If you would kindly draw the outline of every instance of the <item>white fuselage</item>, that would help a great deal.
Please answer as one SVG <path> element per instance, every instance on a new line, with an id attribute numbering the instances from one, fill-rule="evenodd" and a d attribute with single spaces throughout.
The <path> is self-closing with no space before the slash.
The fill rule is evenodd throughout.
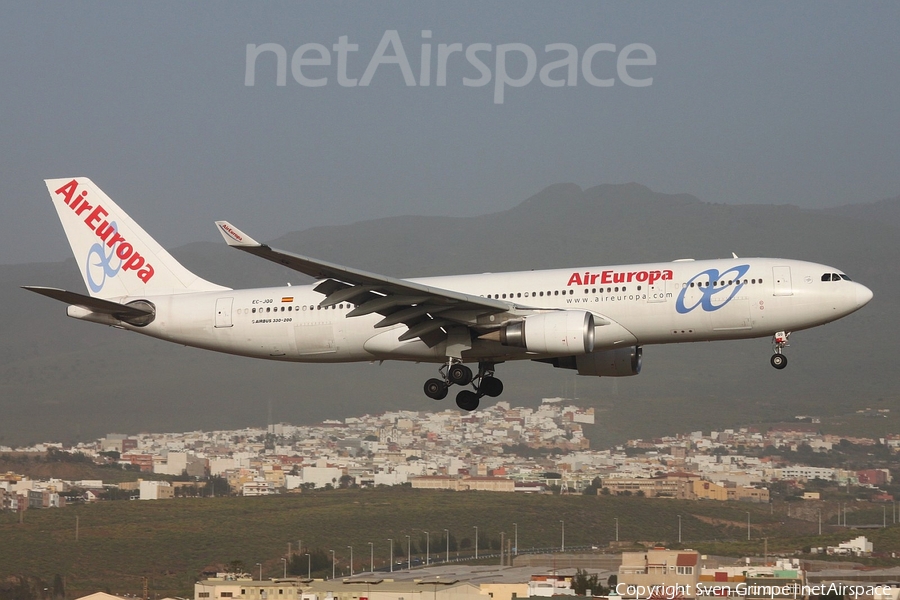
<path id="1" fill-rule="evenodd" d="M 871 298 L 870 290 L 841 276 L 838 269 L 803 261 L 757 258 L 694 261 L 423 278 L 410 280 L 442 289 L 504 300 L 523 308 L 592 311 L 606 323 L 596 327 L 595 351 L 637 345 L 765 337 L 780 331 L 795 331 L 830 322 L 857 310 Z M 446 341 L 430 348 L 420 340 L 398 341 L 407 328 L 402 324 L 376 329 L 381 314 L 347 317 L 353 306 L 347 302 L 329 307 L 318 306 L 324 297 L 313 285 L 190 293 L 144 297 L 156 306 L 156 318 L 144 328 L 125 324 L 123 328 L 180 344 L 251 357 L 300 362 L 344 362 L 395 359 L 446 363 Z M 502 360 L 547 358 L 522 349 L 502 346 L 499 342 L 475 339 L 462 360 Z M 85 318 L 79 309 L 70 309 L 70 316 Z M 138 298 L 123 298 L 124 303 Z"/>

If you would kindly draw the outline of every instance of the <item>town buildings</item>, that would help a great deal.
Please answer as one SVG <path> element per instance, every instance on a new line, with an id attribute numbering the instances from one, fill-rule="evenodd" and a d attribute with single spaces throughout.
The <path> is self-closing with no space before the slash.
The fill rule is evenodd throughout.
<path id="1" fill-rule="evenodd" d="M 395 411 L 301 426 L 285 424 L 225 431 L 125 435 L 112 433 L 97 441 L 63 449 L 61 444 L 46 443 L 18 452 L 79 452 L 97 460 L 116 461 L 147 482 L 121 484 L 120 489 L 134 491 L 139 498 L 160 500 L 197 491 L 196 483 L 174 481 L 170 487 L 149 481 L 149 472 L 162 477 L 182 476 L 192 480 L 210 478 L 209 495 L 229 492 L 255 496 L 331 487 L 397 485 L 458 491 L 479 490 L 513 493 L 581 492 L 695 500 L 769 502 L 768 486 L 777 481 L 806 482 L 816 480 L 873 487 L 891 482 L 888 469 L 850 470 L 791 464 L 777 456 L 755 457 L 752 450 L 766 448 L 826 452 L 846 438 L 817 433 L 816 425 L 807 422 L 770 427 L 767 431 L 745 428 L 675 435 L 652 440 L 634 440 L 613 449 L 592 450 L 584 430 L 596 421 L 593 409 L 580 408 L 567 400 L 551 397 L 535 408 L 515 407 L 504 401 L 470 414 L 451 409 L 438 412 Z M 29 501 L 29 491 L 42 492 L 41 507 L 64 505 L 64 493 L 77 489 L 86 501 L 99 499 L 110 486 L 101 481 L 36 481 L 12 473 L 0 477 L 0 506 L 9 511 L 39 504 L 36 492 Z M 853 444 L 870 445 L 880 443 L 895 453 L 900 449 L 899 436 L 877 440 L 851 437 Z"/>

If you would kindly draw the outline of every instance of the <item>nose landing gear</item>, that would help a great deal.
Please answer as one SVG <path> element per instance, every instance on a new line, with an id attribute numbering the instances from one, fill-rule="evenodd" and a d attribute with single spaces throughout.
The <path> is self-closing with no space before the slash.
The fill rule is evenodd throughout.
<path id="1" fill-rule="evenodd" d="M 448 395 L 449 387 L 454 384 L 462 386 L 473 385 L 474 390 L 464 389 L 457 394 L 456 403 L 462 410 L 471 411 L 477 409 L 483 396 L 496 397 L 503 392 L 503 384 L 498 378 L 494 377 L 494 363 L 480 362 L 477 375 L 473 375 L 472 370 L 460 362 L 451 361 L 439 368 L 441 379 L 435 378 L 427 380 L 424 386 L 424 393 L 430 398 L 437 400 L 443 400 Z"/>
<path id="2" fill-rule="evenodd" d="M 788 362 L 787 357 L 783 354 L 783 350 L 788 344 L 788 339 L 791 333 L 782 331 L 774 334 L 772 342 L 774 347 L 774 353 L 770 360 L 771 365 L 775 368 L 780 370 L 785 368 Z"/>

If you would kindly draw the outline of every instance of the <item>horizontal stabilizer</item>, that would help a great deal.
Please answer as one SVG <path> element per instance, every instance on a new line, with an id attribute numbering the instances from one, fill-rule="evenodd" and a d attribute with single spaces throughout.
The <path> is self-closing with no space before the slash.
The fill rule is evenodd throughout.
<path id="1" fill-rule="evenodd" d="M 24 286 L 22 288 L 71 305 L 74 305 L 96 313 L 109 315 L 124 321 L 152 315 L 152 311 L 135 306 L 119 304 L 119 303 L 76 293 L 56 288 L 36 286 Z"/>

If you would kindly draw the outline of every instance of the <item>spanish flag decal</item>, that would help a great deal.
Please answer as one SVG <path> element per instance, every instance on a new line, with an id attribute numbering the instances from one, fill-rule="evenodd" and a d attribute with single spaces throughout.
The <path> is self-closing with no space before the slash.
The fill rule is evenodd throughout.
<path id="1" fill-rule="evenodd" d="M 283 297 L 282 300 L 283 303 L 292 303 L 294 299 L 293 297 Z"/>

